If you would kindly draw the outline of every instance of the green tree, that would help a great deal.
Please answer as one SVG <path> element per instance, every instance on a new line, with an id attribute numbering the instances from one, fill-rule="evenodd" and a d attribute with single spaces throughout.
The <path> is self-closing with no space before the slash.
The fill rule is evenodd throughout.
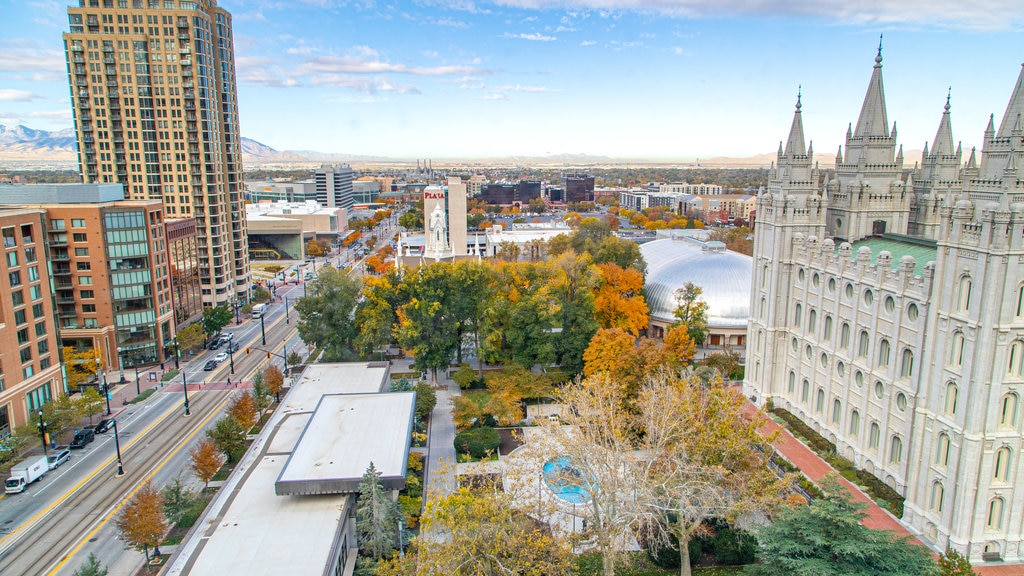
<path id="1" fill-rule="evenodd" d="M 693 341 L 698 345 L 704 342 L 708 334 L 708 321 L 707 317 L 708 303 L 702 299 L 703 289 L 692 282 L 687 282 L 684 287 L 677 290 L 675 295 L 678 305 L 674 312 L 679 324 L 687 326 L 688 333 Z"/>
<path id="2" fill-rule="evenodd" d="M 428 417 L 436 406 L 436 394 L 432 387 L 425 381 L 420 381 L 413 388 L 416 393 L 416 400 L 415 413 L 418 418 L 422 419 Z"/>
<path id="3" fill-rule="evenodd" d="M 299 314 L 298 331 L 304 342 L 322 348 L 324 352 L 324 359 L 328 361 L 340 361 L 346 359 L 352 352 L 353 341 L 358 331 L 353 317 L 360 288 L 360 282 L 346 273 L 333 268 L 323 268 L 315 279 L 307 283 L 307 295 L 297 300 L 294 305 L 295 311 Z"/>
<path id="4" fill-rule="evenodd" d="M 183 515 L 193 503 L 196 499 L 196 494 L 190 490 L 183 484 L 180 475 L 177 476 L 163 488 L 163 512 L 168 521 L 172 524 L 177 524 Z"/>
<path id="5" fill-rule="evenodd" d="M 421 210 L 412 209 L 403 213 L 398 220 L 399 225 L 409 230 L 422 230 L 424 226 L 423 221 L 423 215 Z"/>
<path id="6" fill-rule="evenodd" d="M 203 309 L 202 327 L 204 333 L 208 336 L 213 336 L 221 332 L 221 330 L 231 322 L 234 317 L 231 307 L 228 304 L 224 304 L 216 307 L 207 307 Z"/>
<path id="7" fill-rule="evenodd" d="M 456 325 L 456 338 L 460 344 L 467 334 L 473 337 L 474 348 L 479 350 L 481 342 L 482 319 L 493 296 L 495 275 L 493 269 L 489 264 L 472 260 L 464 260 L 455 263 L 451 270 L 452 277 L 449 282 L 449 290 L 456 296 L 448 298 L 450 306 L 449 311 Z M 462 345 L 457 345 L 456 350 L 456 361 L 462 364 Z M 478 368 L 481 375 L 483 370 L 482 361 L 478 355 Z"/>
<path id="8" fill-rule="evenodd" d="M 646 270 L 646 263 L 637 243 L 630 240 L 621 239 L 614 236 L 610 236 L 603 239 L 597 246 L 595 251 L 591 253 L 595 264 L 613 263 L 624 269 L 634 269 L 643 274 Z"/>
<path id="9" fill-rule="evenodd" d="M 968 558 L 951 548 L 947 548 L 943 555 L 938 558 L 939 576 L 977 576 Z"/>
<path id="10" fill-rule="evenodd" d="M 205 336 L 203 323 L 197 322 L 187 326 L 178 332 L 176 337 L 181 350 L 193 350 L 202 346 Z"/>
<path id="11" fill-rule="evenodd" d="M 561 305 L 555 319 L 562 330 L 554 340 L 555 359 L 562 367 L 565 372 L 573 376 L 583 372 L 583 354 L 591 339 L 600 327 L 596 319 L 596 308 L 594 291 L 600 283 L 600 279 L 589 255 L 579 255 L 568 253 L 559 257 L 555 262 L 552 294 Z"/>
<path id="12" fill-rule="evenodd" d="M 72 576 L 107 576 L 108 572 L 107 568 L 103 566 L 94 553 L 90 553 L 85 563 L 75 570 Z"/>
<path id="13" fill-rule="evenodd" d="M 221 417 L 215 424 L 214 428 L 206 431 L 207 436 L 214 441 L 218 449 L 226 455 L 231 462 L 237 462 L 244 454 L 246 450 L 245 438 L 246 434 L 245 429 L 233 418 L 229 416 Z"/>
<path id="14" fill-rule="evenodd" d="M 463 292 L 454 282 L 454 266 L 446 261 L 421 266 L 413 273 L 408 274 L 405 281 L 409 296 L 408 302 L 396 311 L 399 321 L 395 334 L 399 344 L 403 349 L 411 351 L 415 357 L 416 369 L 432 371 L 432 380 L 436 382 L 437 370 L 447 367 L 453 359 L 459 346 L 460 320 L 453 312 L 456 307 L 456 299 L 463 296 Z"/>
<path id="15" fill-rule="evenodd" d="M 818 576 L 823 574 L 848 576 L 933 576 L 939 573 L 936 564 L 926 548 L 891 532 L 867 528 L 861 522 L 866 515 L 863 511 L 867 504 L 854 501 L 833 474 L 820 483 L 826 497 L 815 499 L 811 505 L 784 509 L 771 525 L 758 531 L 762 562 L 753 572 L 756 576 Z"/>
<path id="16" fill-rule="evenodd" d="M 454 374 L 452 378 L 460 387 L 460 389 L 467 389 L 471 387 L 476 378 L 476 374 L 469 364 L 462 363 Z"/>
<path id="17" fill-rule="evenodd" d="M 88 387 L 74 401 L 77 406 L 78 412 L 89 417 L 91 424 L 93 416 L 98 414 L 105 408 L 105 401 L 102 395 L 98 392 L 96 388 Z"/>
<path id="18" fill-rule="evenodd" d="M 81 403 L 75 402 L 66 394 L 61 394 L 42 406 L 43 417 L 47 424 L 47 431 L 52 438 L 59 438 L 68 430 L 77 428 L 84 415 Z"/>
<path id="19" fill-rule="evenodd" d="M 362 554 L 378 560 L 389 556 L 396 548 L 398 533 L 398 526 L 401 519 L 401 513 L 396 502 L 391 499 L 390 491 L 384 489 L 380 473 L 371 462 L 364 474 L 359 485 L 359 495 L 356 506 L 356 527 L 359 537 L 359 547 Z"/>
<path id="20" fill-rule="evenodd" d="M 481 328 L 480 358 L 485 361 L 502 364 L 514 362 L 528 368 L 538 363 L 549 363 L 555 359 L 552 331 L 558 306 L 550 285 L 551 271 L 545 264 L 510 263 L 498 265 L 494 282 L 495 287 L 494 295 L 485 306 Z"/>

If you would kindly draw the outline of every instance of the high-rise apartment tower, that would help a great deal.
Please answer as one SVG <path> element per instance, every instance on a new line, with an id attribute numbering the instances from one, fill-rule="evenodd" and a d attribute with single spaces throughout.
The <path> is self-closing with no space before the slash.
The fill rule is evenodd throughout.
<path id="1" fill-rule="evenodd" d="M 70 30 L 63 35 L 75 120 L 81 174 L 84 182 L 123 183 L 127 199 L 161 199 L 168 219 L 195 218 L 198 235 L 200 281 L 204 305 L 216 305 L 246 298 L 250 284 L 244 204 L 231 19 L 230 14 L 217 6 L 216 0 L 179 1 L 161 0 L 80 0 L 79 5 L 68 8 Z"/>

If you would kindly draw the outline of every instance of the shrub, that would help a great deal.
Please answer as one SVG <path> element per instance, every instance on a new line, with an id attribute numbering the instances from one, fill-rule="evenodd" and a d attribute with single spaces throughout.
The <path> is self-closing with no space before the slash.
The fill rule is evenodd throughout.
<path id="1" fill-rule="evenodd" d="M 723 565 L 742 565 L 752 563 L 755 559 L 758 548 L 758 542 L 754 536 L 742 530 L 729 527 L 723 527 L 718 530 L 712 542 L 713 552 L 717 563 Z"/>
<path id="2" fill-rule="evenodd" d="M 398 502 L 402 512 L 405 516 L 406 526 L 411 529 L 416 528 L 419 522 L 420 513 L 422 506 L 422 498 L 405 495 L 399 495 Z"/>
<path id="3" fill-rule="evenodd" d="M 500 435 L 498 431 L 490 427 L 480 427 L 476 428 L 471 428 L 457 434 L 454 441 L 454 446 L 457 452 L 464 454 L 468 454 L 474 458 L 483 458 L 489 453 L 494 451 L 500 444 Z"/>

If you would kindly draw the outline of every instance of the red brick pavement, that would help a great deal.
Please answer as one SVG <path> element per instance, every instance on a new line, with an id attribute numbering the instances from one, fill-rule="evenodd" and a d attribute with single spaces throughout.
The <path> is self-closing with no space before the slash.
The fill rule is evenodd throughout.
<path id="1" fill-rule="evenodd" d="M 797 439 L 787 430 L 766 416 L 766 421 L 761 430 L 765 436 L 777 431 L 779 434 L 773 446 L 795 466 L 799 468 L 811 481 L 818 483 L 828 472 L 835 472 L 840 482 L 851 494 L 854 500 L 866 503 L 867 507 L 864 511 L 867 515 L 862 522 L 868 528 L 890 530 L 902 536 L 912 536 L 910 532 L 890 513 L 882 508 L 856 486 L 841 476 L 826 462 Z M 979 576 L 1024 576 L 1024 565 L 987 565 L 973 568 Z M 746 408 L 747 414 L 753 414 L 758 409 L 748 402 Z"/>

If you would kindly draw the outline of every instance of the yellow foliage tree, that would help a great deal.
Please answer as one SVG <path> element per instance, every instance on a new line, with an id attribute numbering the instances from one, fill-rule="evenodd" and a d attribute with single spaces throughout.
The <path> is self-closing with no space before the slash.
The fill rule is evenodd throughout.
<path id="1" fill-rule="evenodd" d="M 602 328 L 621 328 L 636 337 L 648 326 L 648 307 L 642 294 L 644 283 L 643 273 L 633 268 L 625 269 L 611 262 L 597 265 L 601 278 L 601 284 L 595 296 L 596 318 Z"/>
<path id="2" fill-rule="evenodd" d="M 83 384 L 96 376 L 97 372 L 97 365 L 96 360 L 100 358 L 101 364 L 105 369 L 105 362 L 99 350 L 93 349 L 78 351 L 73 346 L 64 346 L 62 350 L 67 373 L 68 387 L 71 390 L 76 390 Z"/>
<path id="3" fill-rule="evenodd" d="M 204 488 L 208 487 L 209 482 L 216 474 L 220 469 L 226 458 L 224 454 L 217 448 L 215 442 L 207 437 L 203 437 L 190 451 L 190 456 L 191 460 L 189 466 L 190 470 L 194 473 L 198 479 L 204 482 Z"/>
<path id="4" fill-rule="evenodd" d="M 119 531 L 122 539 L 132 547 L 145 553 L 148 561 L 150 548 L 154 548 L 154 555 L 159 555 L 158 545 L 167 529 L 167 524 L 163 509 L 163 493 L 147 481 L 123 507 L 115 520 L 115 524 Z"/>
<path id="5" fill-rule="evenodd" d="M 234 396 L 226 408 L 226 413 L 237 421 L 246 432 L 255 425 L 258 417 L 258 413 L 255 400 L 249 390 L 246 390 Z"/>

